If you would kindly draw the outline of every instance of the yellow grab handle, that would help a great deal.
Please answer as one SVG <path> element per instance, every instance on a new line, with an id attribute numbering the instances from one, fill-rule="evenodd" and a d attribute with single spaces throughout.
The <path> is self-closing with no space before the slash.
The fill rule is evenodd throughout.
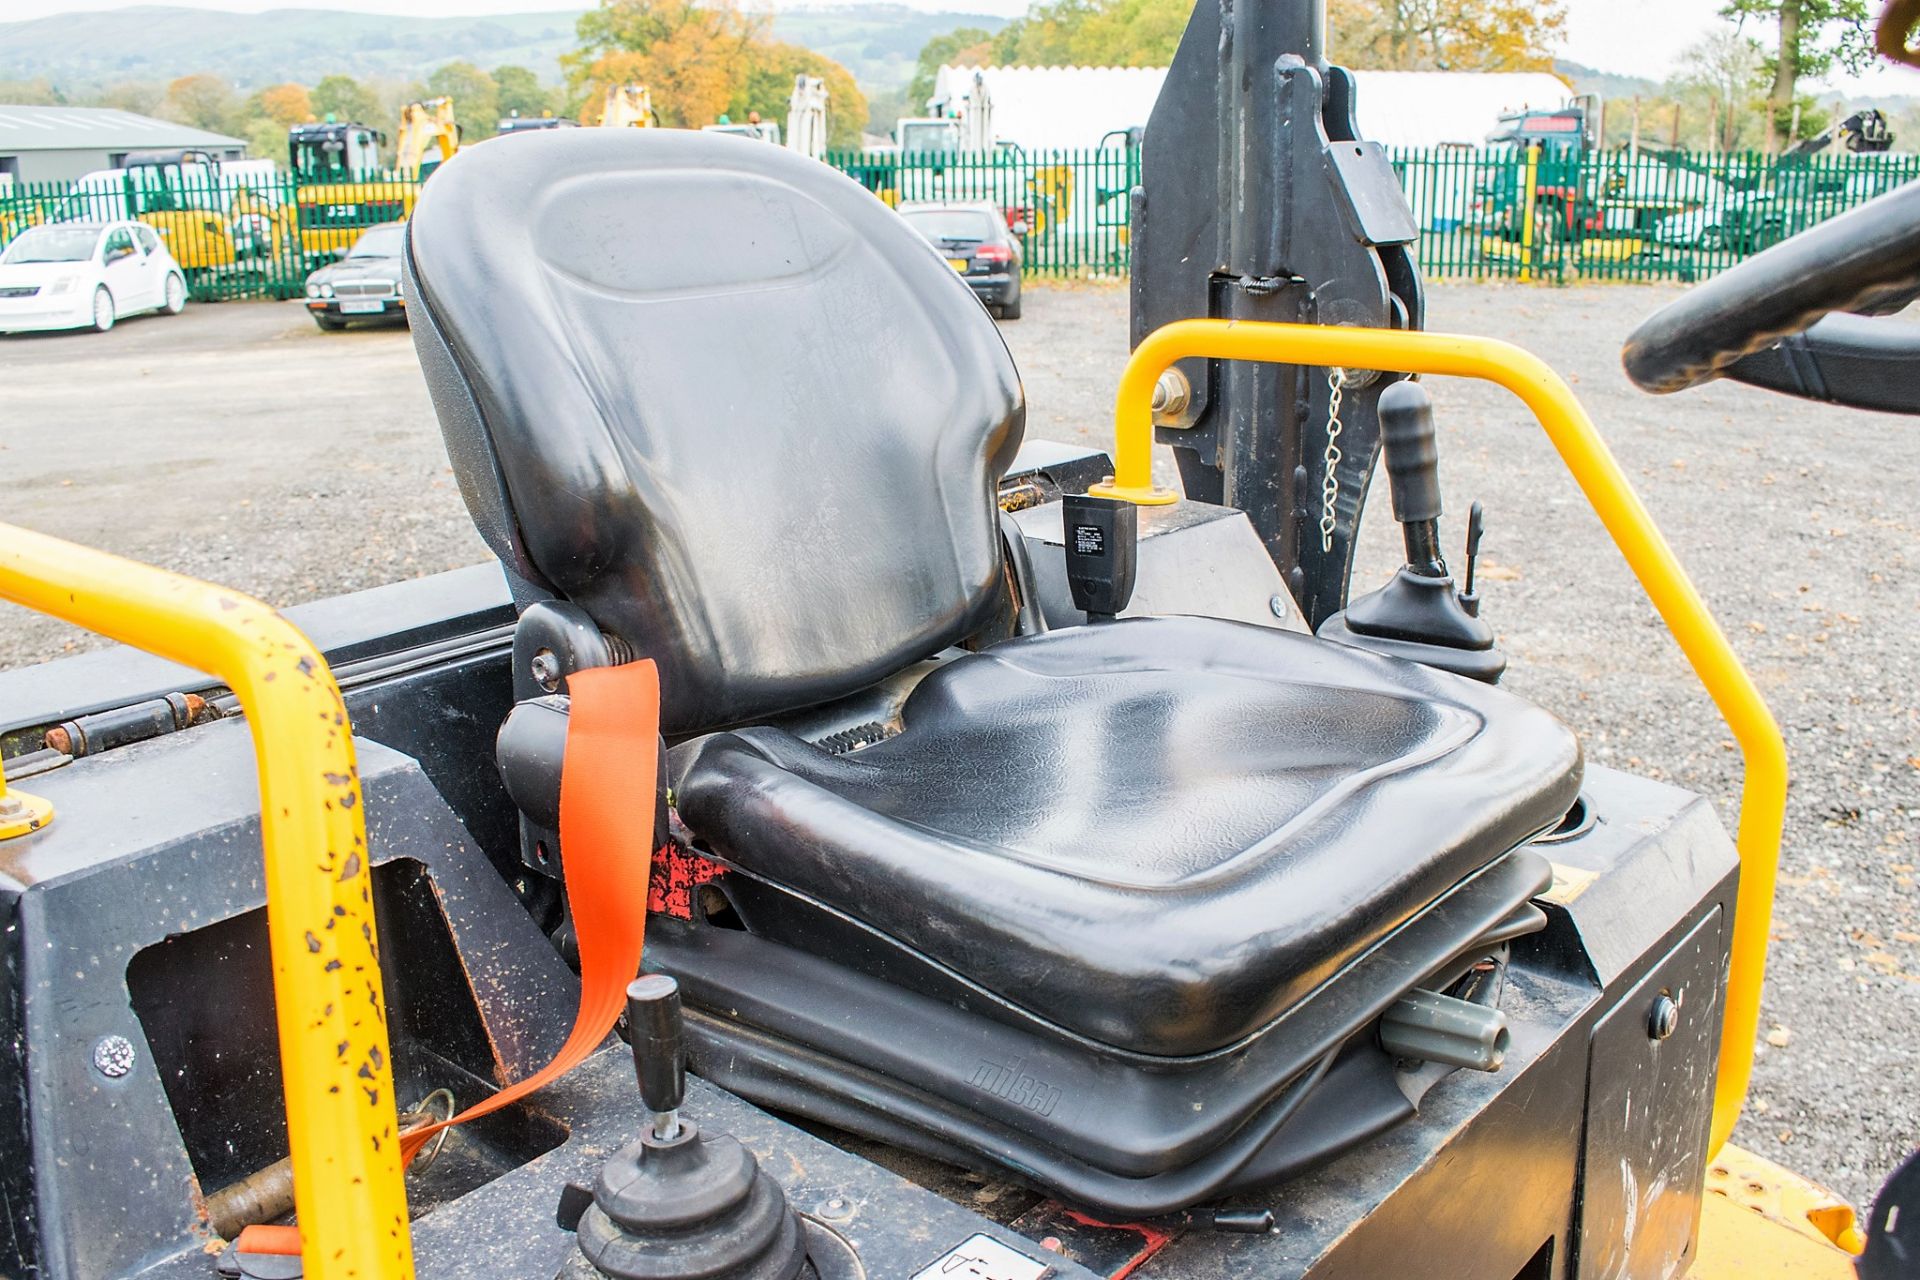
<path id="1" fill-rule="evenodd" d="M 258 764 L 269 937 L 296 1204 L 304 1241 L 303 1272 L 314 1280 L 403 1280 L 413 1274 L 385 1002 L 378 960 L 360 785 L 344 703 L 325 661 L 298 629 L 265 605 L 244 595 L 13 526 L 0 524 L 0 597 L 214 675 L 235 692 L 249 720 Z"/>
<path id="2" fill-rule="evenodd" d="M 1499 383 L 1520 397 L 1533 412 L 1667 626 L 1731 730 L 1743 754 L 1744 776 L 1737 840 L 1740 873 L 1711 1135 L 1714 1151 L 1728 1139 L 1743 1106 L 1751 1073 L 1789 775 L 1783 738 L 1760 693 L 1570 388 L 1541 360 L 1516 346 L 1496 340 L 1425 332 L 1197 319 L 1171 323 L 1144 338 L 1123 372 L 1116 405 L 1116 475 L 1092 492 L 1147 503 L 1172 502 L 1174 494 L 1151 483 L 1152 395 L 1157 378 L 1176 361 L 1196 357 L 1469 377 Z"/>

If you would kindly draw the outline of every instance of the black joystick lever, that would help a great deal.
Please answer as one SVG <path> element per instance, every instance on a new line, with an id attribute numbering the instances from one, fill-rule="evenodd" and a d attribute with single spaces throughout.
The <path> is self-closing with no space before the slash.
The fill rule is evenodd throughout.
<path id="1" fill-rule="evenodd" d="M 1420 384 L 1404 381 L 1390 385 L 1380 396 L 1378 412 L 1384 457 L 1395 519 L 1401 524 L 1408 568 L 1421 576 L 1438 578 L 1449 576 L 1439 548 L 1438 522 L 1443 510 L 1439 479 L 1437 441 L 1431 398 Z"/>
<path id="2" fill-rule="evenodd" d="M 1129 501 L 1084 495 L 1067 495 L 1062 499 L 1066 568 L 1074 603 L 1093 622 L 1112 621 L 1129 604 L 1136 580 L 1138 548 L 1137 506 Z"/>
<path id="3" fill-rule="evenodd" d="M 1457 592 L 1440 548 L 1439 521 L 1442 511 L 1436 435 L 1431 397 L 1420 384 L 1405 380 L 1391 385 L 1380 395 L 1378 413 L 1394 516 L 1401 525 L 1407 562 L 1383 588 L 1353 600 L 1345 611 L 1330 616 L 1318 629 L 1319 636 L 1419 662 L 1493 684 L 1505 670 L 1505 656 L 1495 648 L 1492 630 L 1478 615 L 1480 601 L 1469 580 L 1465 596 Z M 1468 535 L 1468 572 L 1470 580 L 1484 523 L 1483 509 L 1475 502 Z"/>
<path id="4" fill-rule="evenodd" d="M 650 973 L 628 984 L 627 1003 L 633 1055 L 648 1122 L 640 1137 L 606 1160 L 592 1186 L 570 1185 L 561 1197 L 559 1225 L 577 1232 L 578 1249 L 561 1267 L 555 1280 L 687 1280 L 725 1276 L 739 1280 L 796 1280 L 809 1260 L 808 1236 L 780 1185 L 759 1168 L 756 1157 L 729 1134 L 706 1133 L 679 1113 L 684 1096 L 684 1033 L 678 984 L 669 976 Z"/>
<path id="5" fill-rule="evenodd" d="M 679 1111 L 685 1091 L 683 1026 L 678 981 L 664 974 L 649 974 L 636 979 L 627 987 L 627 1009 L 632 1053 L 643 1103 L 650 1115 L 650 1133 L 659 1140 L 672 1141 L 680 1131 Z"/>

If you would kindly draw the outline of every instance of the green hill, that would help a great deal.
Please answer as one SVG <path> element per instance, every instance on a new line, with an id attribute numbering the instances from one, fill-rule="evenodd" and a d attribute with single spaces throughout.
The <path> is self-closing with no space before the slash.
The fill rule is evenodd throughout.
<path id="1" fill-rule="evenodd" d="M 558 56 L 573 46 L 576 12 L 521 13 L 486 17 L 423 18 L 305 9 L 242 14 L 169 6 L 143 5 L 108 11 L 66 14 L 0 24 L 0 80 L 47 79 L 66 94 L 82 94 L 124 81 L 161 81 L 202 70 L 218 73 L 244 91 L 285 80 L 311 84 L 326 74 L 343 73 L 362 78 L 420 79 L 444 62 L 461 59 L 489 68 L 505 64 L 526 65 L 548 82 L 559 80 Z M 863 85 L 886 90 L 909 80 L 919 48 L 933 35 L 965 25 L 997 29 L 1005 20 L 964 13 L 926 13 L 890 3 L 790 10 L 774 15 L 775 36 L 815 49 L 843 63 Z"/>

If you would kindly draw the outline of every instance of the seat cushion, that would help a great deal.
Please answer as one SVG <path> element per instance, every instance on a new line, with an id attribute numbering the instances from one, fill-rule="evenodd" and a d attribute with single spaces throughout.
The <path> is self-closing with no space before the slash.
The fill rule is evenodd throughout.
<path id="1" fill-rule="evenodd" d="M 899 734 L 849 755 L 832 755 L 776 728 L 743 729 L 702 739 L 679 775 L 679 813 L 715 853 L 747 873 L 829 906 L 1032 1015 L 1104 1044 L 1142 1053 L 1183 1057 L 1219 1049 L 1250 1035 L 1457 884 L 1559 819 L 1577 795 L 1582 764 L 1577 740 L 1547 712 L 1487 686 L 1306 636 L 1205 618 L 1139 618 L 1017 639 L 950 661 L 923 680 L 904 705 Z"/>

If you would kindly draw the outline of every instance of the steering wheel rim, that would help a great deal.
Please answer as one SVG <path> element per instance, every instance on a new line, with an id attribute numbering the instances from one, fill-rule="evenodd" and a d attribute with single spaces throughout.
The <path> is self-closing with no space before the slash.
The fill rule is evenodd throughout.
<path id="1" fill-rule="evenodd" d="M 1644 321 L 1625 342 L 1621 359 L 1631 381 L 1648 392 L 1667 395 L 1714 379 L 1740 359 L 1802 330 L 1835 311 L 1871 313 L 1910 300 L 1920 288 L 1920 182 L 1911 182 L 1768 249 L 1691 290 Z"/>

